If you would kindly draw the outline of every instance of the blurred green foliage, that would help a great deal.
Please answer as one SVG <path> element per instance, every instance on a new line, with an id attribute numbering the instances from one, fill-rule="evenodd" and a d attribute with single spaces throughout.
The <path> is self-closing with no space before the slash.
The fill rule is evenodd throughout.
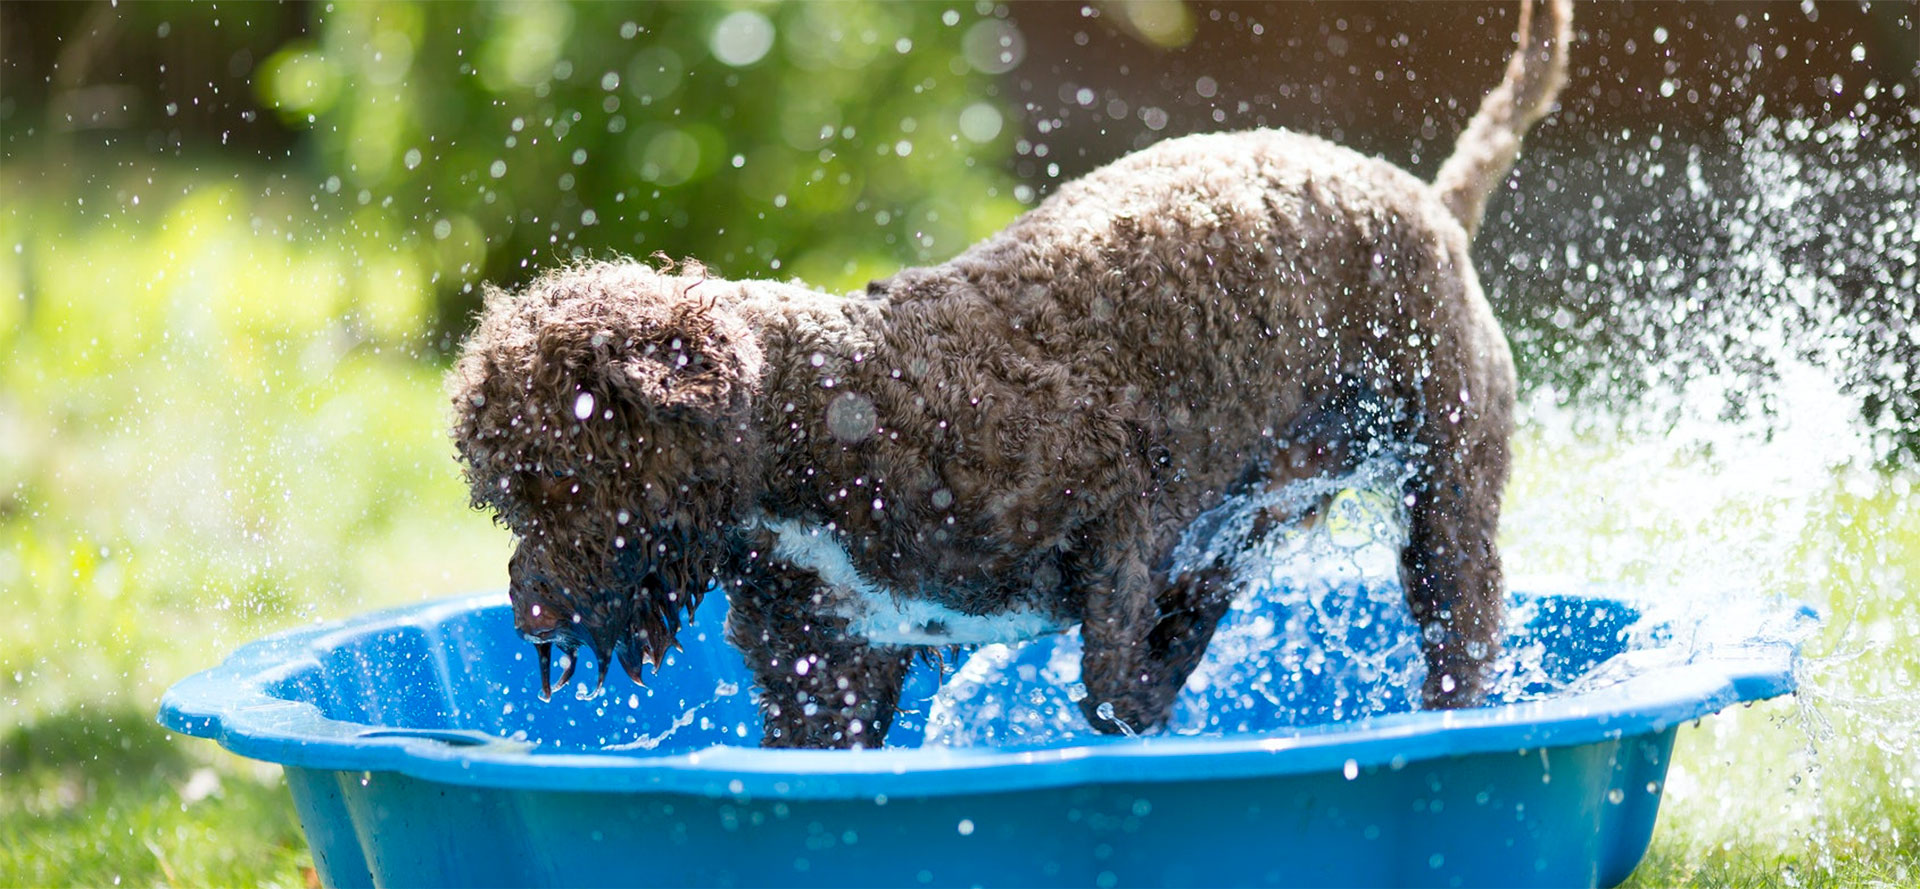
<path id="1" fill-rule="evenodd" d="M 496 552 L 499 540 L 453 531 L 486 524 L 469 513 L 446 446 L 437 369 L 396 346 L 388 334 L 420 325 L 428 291 L 411 253 L 361 227 L 324 225 L 304 198 L 197 176 L 113 176 L 76 190 L 57 190 L 16 179 L 10 169 L 0 181 L 10 198 L 0 221 L 0 276 L 10 320 L 0 330 L 0 554 L 0 588 L 15 619 L 0 623 L 0 689 L 12 703 L 0 725 L 123 694 L 151 699 L 169 669 L 203 662 L 207 653 L 183 639 L 220 647 L 301 616 L 338 615 L 364 603 L 444 591 L 445 562 L 418 559 L 419 535 L 444 536 L 437 551 Z M 459 581 L 480 584 L 491 574 L 467 574 Z"/>
<path id="2" fill-rule="evenodd" d="M 354 223 L 397 228 L 400 240 L 421 245 L 440 289 L 464 289 L 481 280 L 513 281 L 567 258 L 614 253 L 698 258 L 726 276 L 798 277 L 819 286 L 845 290 L 905 263 L 937 260 L 999 227 L 1020 209 L 1003 165 L 1014 135 L 993 95 L 991 47 L 978 46 L 996 20 L 937 6 L 851 2 L 765 5 L 597 4 L 342 4 L 322 16 L 313 37 L 290 42 L 262 62 L 253 87 L 291 125 L 308 129 L 327 193 L 355 210 Z"/>

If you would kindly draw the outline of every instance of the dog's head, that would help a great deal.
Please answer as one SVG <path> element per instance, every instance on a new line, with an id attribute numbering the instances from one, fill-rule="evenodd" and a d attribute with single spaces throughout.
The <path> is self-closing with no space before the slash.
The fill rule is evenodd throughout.
<path id="1" fill-rule="evenodd" d="M 614 654 L 637 681 L 644 662 L 661 663 L 678 630 L 713 580 L 725 532 L 751 503 L 757 449 L 749 414 L 764 362 L 756 335 L 723 297 L 732 286 L 691 265 L 657 271 L 639 263 L 593 263 L 549 273 L 518 293 L 489 292 L 482 317 L 449 378 L 455 413 L 454 438 L 476 508 L 490 509 L 518 538 L 508 569 L 516 626 L 546 656 L 555 642 L 569 653 L 584 645 L 594 649 L 603 672 Z"/>

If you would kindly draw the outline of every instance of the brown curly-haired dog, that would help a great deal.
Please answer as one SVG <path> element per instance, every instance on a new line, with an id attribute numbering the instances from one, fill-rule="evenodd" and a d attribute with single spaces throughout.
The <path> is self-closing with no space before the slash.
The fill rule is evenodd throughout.
<path id="1" fill-rule="evenodd" d="M 594 262 L 549 273 L 519 294 L 493 294 L 452 375 L 458 447 L 477 506 L 492 508 L 519 540 L 509 565 L 516 624 L 547 660 L 552 643 L 619 658 L 635 679 L 672 644 L 681 620 L 716 582 L 732 603 L 728 633 L 756 673 L 769 746 L 875 746 L 885 737 L 911 657 L 934 646 L 1018 639 L 1080 624 L 1087 717 L 1103 731 L 1160 725 L 1230 600 L 1220 566 L 1173 566 L 1171 556 L 1184 528 L 1231 494 L 1339 469 L 1382 451 L 1410 461 L 1402 576 L 1429 667 L 1424 700 L 1441 708 L 1475 702 L 1497 643 L 1503 581 L 1494 539 L 1507 467 L 1514 380 L 1508 348 L 1469 265 L 1468 246 L 1490 190 L 1506 176 L 1525 128 L 1544 114 L 1564 78 L 1569 8 L 1554 0 L 1539 17 L 1522 8 L 1520 48 L 1432 186 L 1393 166 L 1303 135 L 1264 131 L 1170 139 L 1070 183 L 1004 231 L 939 267 L 909 269 L 846 298 L 783 283 L 710 279 L 701 268 Z"/>

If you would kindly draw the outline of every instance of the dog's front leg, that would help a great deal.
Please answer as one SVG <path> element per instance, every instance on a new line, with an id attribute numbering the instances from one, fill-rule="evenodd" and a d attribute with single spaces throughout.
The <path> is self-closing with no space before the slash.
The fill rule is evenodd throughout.
<path id="1" fill-rule="evenodd" d="M 728 639 L 743 654 L 760 690 L 758 701 L 763 718 L 763 747 L 870 748 L 880 747 L 892 722 L 915 648 L 879 648 L 847 634 L 844 619 L 820 614 L 815 608 L 822 602 L 817 577 L 804 569 L 782 568 L 758 573 L 752 582 L 739 584 L 729 596 Z"/>
<path id="2" fill-rule="evenodd" d="M 1083 603 L 1084 615 L 1081 630 L 1083 643 L 1082 678 L 1088 693 L 1079 704 L 1093 727 L 1104 733 L 1140 732 L 1159 727 L 1166 720 L 1172 698 L 1161 693 L 1161 666 L 1155 658 L 1150 639 L 1158 618 L 1148 566 L 1148 534 L 1144 515 L 1138 520 L 1120 524 L 1104 523 L 1085 537 L 1085 545 L 1065 558 L 1068 579 Z"/>
<path id="3" fill-rule="evenodd" d="M 763 718 L 763 746 L 814 748 L 873 748 L 881 746 L 893 720 L 912 655 L 909 649 L 882 648 L 842 639 L 833 643 L 780 646 L 787 656 L 775 655 L 753 666 L 761 692 L 759 700 Z"/>

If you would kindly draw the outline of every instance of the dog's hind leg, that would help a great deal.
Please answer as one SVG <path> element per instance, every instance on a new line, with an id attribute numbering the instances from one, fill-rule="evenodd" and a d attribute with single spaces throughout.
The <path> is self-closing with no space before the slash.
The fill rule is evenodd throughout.
<path id="1" fill-rule="evenodd" d="M 1304 514 L 1278 505 L 1265 507 L 1254 514 L 1251 528 L 1234 552 L 1222 554 L 1215 562 L 1175 577 L 1157 596 L 1160 617 L 1149 638 L 1152 655 L 1157 667 L 1156 702 L 1170 710 L 1177 694 L 1200 661 L 1236 593 L 1234 561 L 1243 553 L 1260 547 L 1273 532 L 1311 517 L 1321 504 L 1307 504 Z M 1297 417 L 1283 432 L 1274 455 L 1249 468 L 1243 486 L 1263 488 L 1270 495 L 1279 495 L 1291 486 L 1312 479 L 1342 475 L 1356 470 L 1367 443 L 1387 431 L 1390 414 L 1382 399 L 1363 384 L 1344 385 L 1335 395 Z"/>
<path id="2" fill-rule="evenodd" d="M 1081 628 L 1084 645 L 1083 676 L 1089 696 L 1080 703 L 1092 726 L 1103 732 L 1147 731 L 1165 724 L 1180 689 L 1197 666 L 1234 596 L 1232 553 L 1208 565 L 1179 574 L 1156 591 L 1152 586 L 1140 548 L 1108 546 L 1097 563 L 1083 557 L 1071 570 L 1077 576 L 1091 569 L 1096 582 L 1086 583 L 1086 615 Z M 1264 512 L 1256 516 L 1245 546 L 1254 546 L 1280 524 Z"/>
<path id="3" fill-rule="evenodd" d="M 1272 532 L 1302 519 L 1296 510 L 1275 505 L 1257 511 L 1247 535 L 1209 564 L 1186 567 L 1152 593 L 1150 610 L 1142 617 L 1140 600 L 1123 595 L 1134 562 L 1125 545 L 1126 535 L 1101 539 L 1124 541 L 1106 548 L 1103 562 L 1080 555 L 1073 573 L 1111 579 L 1111 594 L 1096 586 L 1088 587 L 1082 635 L 1086 645 L 1085 675 L 1089 696 L 1081 705 L 1096 728 L 1106 732 L 1153 729 L 1164 723 L 1181 688 L 1200 662 L 1235 593 L 1235 563 L 1242 552 L 1260 546 Z M 1272 495 L 1306 479 L 1340 474 L 1356 468 L 1367 444 L 1390 429 L 1391 414 L 1383 399 L 1362 383 L 1345 383 L 1282 430 L 1275 452 L 1249 466 L 1233 489 L 1242 493 L 1263 489 Z M 1163 554 L 1156 572 L 1174 570 L 1170 554 Z M 1143 643 L 1133 635 L 1146 626 Z"/>
<path id="4" fill-rule="evenodd" d="M 1508 418 L 1502 409 L 1482 415 L 1430 417 L 1418 437 L 1425 451 L 1405 490 L 1409 503 L 1409 539 L 1401 555 L 1401 574 L 1407 602 L 1420 635 L 1428 671 L 1422 698 L 1431 709 L 1475 706 L 1482 697 L 1489 667 L 1498 651 L 1505 585 L 1495 537 L 1509 461 Z"/>
<path id="5" fill-rule="evenodd" d="M 1224 560 L 1201 570 L 1185 573 L 1168 584 L 1158 595 L 1159 619 L 1149 635 L 1149 646 L 1155 669 L 1151 692 L 1154 704 L 1163 714 L 1169 713 L 1180 690 L 1201 661 L 1221 619 L 1231 605 L 1234 592 L 1231 565 Z M 1265 529 L 1257 526 L 1253 539 L 1264 538 Z M 1267 525 L 1264 516 L 1255 520 L 1257 525 Z"/>
<path id="6" fill-rule="evenodd" d="M 796 610 L 792 603 L 808 601 L 817 583 L 809 572 L 799 569 L 772 570 L 732 591 L 727 629 L 729 641 L 743 653 L 760 689 L 758 700 L 764 723 L 763 746 L 810 748 L 875 748 L 881 746 L 895 716 L 901 691 L 917 648 L 873 646 L 846 632 L 845 620 Z"/>

